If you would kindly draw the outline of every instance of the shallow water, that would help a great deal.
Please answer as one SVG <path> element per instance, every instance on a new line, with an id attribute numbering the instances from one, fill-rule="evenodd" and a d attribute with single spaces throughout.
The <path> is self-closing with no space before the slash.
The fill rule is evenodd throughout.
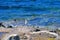
<path id="1" fill-rule="evenodd" d="M 55 23 L 56 24 L 60 24 L 60 1 L 58 0 L 17 0 L 19 1 L 13 0 L 0 0 L 0 21 L 2 21 L 12 19 L 19 19 L 23 18 L 30 19 L 28 18 L 32 19 L 33 20 L 29 20 L 29 23 L 35 25 L 50 25 Z M 36 19 L 33 19 L 31 18 L 35 18 L 36 16 Z M 42 15 L 46 15 L 47 16 L 42 16 Z M 41 15 L 41 16 L 40 17 L 40 15 Z M 35 17 L 32 17 L 33 16 Z"/>

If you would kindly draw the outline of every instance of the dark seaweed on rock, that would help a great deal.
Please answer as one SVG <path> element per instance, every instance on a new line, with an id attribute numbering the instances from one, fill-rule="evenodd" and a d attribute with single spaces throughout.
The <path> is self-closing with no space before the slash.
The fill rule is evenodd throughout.
<path id="1" fill-rule="evenodd" d="M 0 27 L 4 27 L 4 28 L 6 27 L 2 24 L 4 23 L 0 23 Z"/>

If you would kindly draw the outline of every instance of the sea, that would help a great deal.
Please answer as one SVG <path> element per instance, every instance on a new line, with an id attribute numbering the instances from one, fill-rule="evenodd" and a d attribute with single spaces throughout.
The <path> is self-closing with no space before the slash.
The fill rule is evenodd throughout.
<path id="1" fill-rule="evenodd" d="M 28 22 L 27 24 L 34 25 L 39 25 L 44 26 L 55 25 L 59 27 L 60 25 L 60 0 L 0 0 L 0 23 L 2 21 L 15 20 L 13 19 L 22 20 L 20 19 L 25 20 L 29 21 Z"/>

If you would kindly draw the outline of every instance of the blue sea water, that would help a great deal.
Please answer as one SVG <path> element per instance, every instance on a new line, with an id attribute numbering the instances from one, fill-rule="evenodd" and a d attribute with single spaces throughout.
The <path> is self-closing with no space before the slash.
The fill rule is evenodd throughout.
<path id="1" fill-rule="evenodd" d="M 39 25 L 45 25 L 43 26 L 47 25 L 58 24 L 60 24 L 60 0 L 0 0 L 0 21 L 2 21 L 11 19 L 15 19 L 26 18 L 24 19 L 28 18 L 32 19 L 28 21 L 29 24 L 36 25 L 36 24 Z M 35 17 L 32 17 L 33 16 Z"/>

